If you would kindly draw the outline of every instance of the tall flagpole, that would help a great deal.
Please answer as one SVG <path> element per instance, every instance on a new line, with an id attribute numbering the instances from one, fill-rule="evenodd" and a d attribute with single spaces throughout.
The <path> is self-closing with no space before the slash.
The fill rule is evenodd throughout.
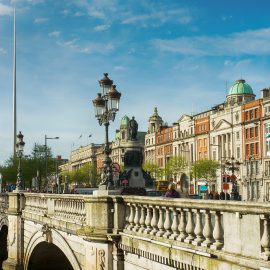
<path id="1" fill-rule="evenodd" d="M 14 6 L 14 42 L 13 61 L 13 158 L 17 157 L 16 156 L 16 143 L 17 125 L 17 112 L 16 93 L 16 9 Z"/>

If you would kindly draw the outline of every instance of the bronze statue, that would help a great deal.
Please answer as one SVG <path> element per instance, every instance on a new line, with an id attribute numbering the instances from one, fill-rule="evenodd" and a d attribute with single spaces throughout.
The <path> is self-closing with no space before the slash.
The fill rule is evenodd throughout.
<path id="1" fill-rule="evenodd" d="M 138 122 L 137 124 L 137 120 L 136 122 L 134 115 L 130 121 L 129 121 L 130 137 L 131 140 L 137 140 Z"/>

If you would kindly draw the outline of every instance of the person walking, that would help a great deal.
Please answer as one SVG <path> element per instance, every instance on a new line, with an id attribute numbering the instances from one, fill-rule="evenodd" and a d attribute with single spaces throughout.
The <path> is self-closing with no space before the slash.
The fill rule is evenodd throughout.
<path id="1" fill-rule="evenodd" d="M 171 184 L 169 184 L 167 191 L 165 194 L 165 197 L 172 198 L 180 198 L 180 196 L 179 192 L 175 190 L 175 186 L 172 182 Z"/>

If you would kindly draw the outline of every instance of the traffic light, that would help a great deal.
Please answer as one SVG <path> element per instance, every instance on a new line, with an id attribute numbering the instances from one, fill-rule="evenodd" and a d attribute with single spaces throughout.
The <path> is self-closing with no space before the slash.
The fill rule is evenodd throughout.
<path id="1" fill-rule="evenodd" d="M 62 182 L 62 180 L 63 176 L 61 175 L 59 175 L 59 184 L 63 183 Z"/>

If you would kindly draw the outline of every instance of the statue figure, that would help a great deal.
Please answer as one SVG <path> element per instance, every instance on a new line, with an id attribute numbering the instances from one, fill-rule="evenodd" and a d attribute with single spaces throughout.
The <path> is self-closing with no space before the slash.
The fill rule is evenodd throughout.
<path id="1" fill-rule="evenodd" d="M 134 115 L 130 121 L 129 121 L 130 137 L 131 140 L 137 140 L 138 122 L 137 124 L 137 120 L 136 122 Z"/>

